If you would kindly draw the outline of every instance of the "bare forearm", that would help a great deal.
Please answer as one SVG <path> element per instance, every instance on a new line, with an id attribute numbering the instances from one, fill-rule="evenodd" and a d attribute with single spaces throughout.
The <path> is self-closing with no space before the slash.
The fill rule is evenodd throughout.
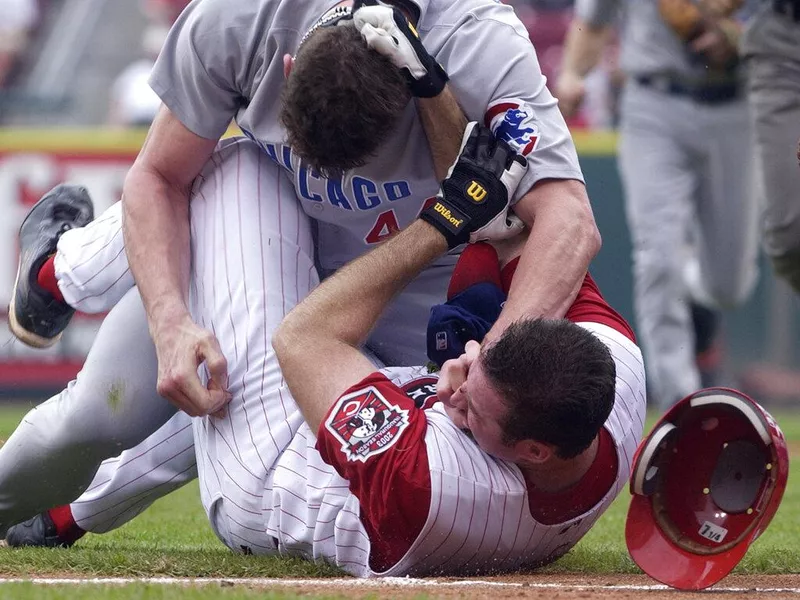
<path id="1" fill-rule="evenodd" d="M 610 28 L 593 26 L 577 18 L 572 21 L 567 34 L 564 46 L 564 54 L 562 62 L 562 70 L 583 77 L 596 67 L 602 57 L 604 48 L 610 34 Z"/>
<path id="2" fill-rule="evenodd" d="M 574 300 L 591 261 L 600 249 L 600 238 L 588 202 L 582 199 L 579 191 L 582 186 L 579 182 L 570 182 L 566 188 L 557 187 L 552 191 L 550 200 L 540 207 L 532 223 L 528 239 L 522 251 L 510 290 L 508 299 L 498 320 L 490 333 L 490 337 L 499 334 L 512 322 L 522 317 L 562 318 Z"/>
<path id="3" fill-rule="evenodd" d="M 171 322 L 188 315 L 187 300 L 189 273 L 189 243 L 188 190 L 171 187 L 155 172 L 134 166 L 126 179 L 123 196 L 123 230 L 129 263 L 147 312 L 151 329 L 164 322 Z"/>
<path id="4" fill-rule="evenodd" d="M 291 330 L 295 339 L 308 337 L 309 341 L 330 338 L 355 347 L 360 346 L 389 302 L 401 290 L 430 262 L 448 250 L 443 236 L 427 223 L 417 220 L 405 230 L 376 249 L 344 266 L 313 292 L 284 319 L 280 329 Z"/>
<path id="5" fill-rule="evenodd" d="M 375 369 L 359 348 L 391 299 L 416 276 L 423 267 L 448 249 L 444 237 L 424 221 L 416 221 L 405 230 L 375 250 L 346 265 L 316 289 L 287 315 L 273 336 L 272 343 L 284 377 L 308 425 L 316 431 L 331 405 L 346 389 L 369 375 Z"/>
<path id="6" fill-rule="evenodd" d="M 447 85 L 442 93 L 433 98 L 421 98 L 417 99 L 418 112 L 429 143 L 437 179 L 441 181 L 445 178 L 450 167 L 458 154 L 464 131 L 468 122 L 451 91 Z"/>

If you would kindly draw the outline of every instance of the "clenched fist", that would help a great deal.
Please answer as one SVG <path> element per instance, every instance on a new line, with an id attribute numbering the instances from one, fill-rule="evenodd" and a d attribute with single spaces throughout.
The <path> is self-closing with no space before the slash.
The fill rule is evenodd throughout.
<path id="1" fill-rule="evenodd" d="M 584 100 L 586 93 L 585 79 L 578 74 L 567 71 L 563 71 L 559 76 L 556 82 L 556 94 L 561 112 L 565 119 L 569 119 L 575 116 Z"/>

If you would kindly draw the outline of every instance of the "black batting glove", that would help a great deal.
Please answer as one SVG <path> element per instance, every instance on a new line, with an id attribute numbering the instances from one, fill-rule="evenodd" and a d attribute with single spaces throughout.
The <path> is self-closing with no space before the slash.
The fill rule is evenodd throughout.
<path id="1" fill-rule="evenodd" d="M 527 169 L 527 160 L 514 151 L 504 140 L 496 140 L 490 129 L 473 122 L 468 124 L 463 137 L 459 156 L 450 169 L 433 204 L 423 210 L 420 217 L 440 231 L 446 239 L 450 249 L 465 243 L 482 239 L 497 239 L 508 235 L 485 235 L 491 231 L 519 231 L 522 227 L 522 222 L 509 216 L 509 205 L 515 191 Z"/>

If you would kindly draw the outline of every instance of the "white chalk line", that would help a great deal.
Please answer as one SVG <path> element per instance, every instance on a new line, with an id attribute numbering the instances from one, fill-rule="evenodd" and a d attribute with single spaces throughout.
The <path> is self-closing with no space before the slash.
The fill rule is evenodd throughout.
<path id="1" fill-rule="evenodd" d="M 330 579 L 229 578 L 129 577 L 110 577 L 108 578 L 0 578 L 0 584 L 25 583 L 40 585 L 124 585 L 142 583 L 146 584 L 167 585 L 202 586 L 214 584 L 222 584 L 261 587 L 302 587 L 329 588 L 356 587 L 375 588 L 396 586 L 415 587 L 482 587 L 574 590 L 643 591 L 662 591 L 672 589 L 664 585 L 643 585 L 623 584 L 615 585 L 571 583 L 515 582 L 501 582 L 481 580 L 467 580 L 445 581 L 412 578 L 390 577 L 371 579 L 338 578 Z M 761 594 L 776 593 L 800 594 L 800 588 L 757 588 L 735 587 L 712 587 L 708 592 L 739 593 L 757 593 Z"/>

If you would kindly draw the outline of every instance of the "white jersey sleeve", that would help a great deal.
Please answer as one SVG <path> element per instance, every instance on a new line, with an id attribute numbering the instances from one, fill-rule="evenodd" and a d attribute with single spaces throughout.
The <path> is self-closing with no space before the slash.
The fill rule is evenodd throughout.
<path id="1" fill-rule="evenodd" d="M 420 31 L 423 42 L 449 74 L 451 88 L 467 117 L 490 126 L 498 137 L 506 140 L 528 158 L 529 169 L 517 192 L 516 200 L 529 190 L 538 180 L 551 178 L 583 180 L 574 144 L 556 100 L 547 88 L 534 48 L 523 25 L 511 7 L 493 2 L 468 0 L 462 4 L 445 9 L 428 31 Z"/>

